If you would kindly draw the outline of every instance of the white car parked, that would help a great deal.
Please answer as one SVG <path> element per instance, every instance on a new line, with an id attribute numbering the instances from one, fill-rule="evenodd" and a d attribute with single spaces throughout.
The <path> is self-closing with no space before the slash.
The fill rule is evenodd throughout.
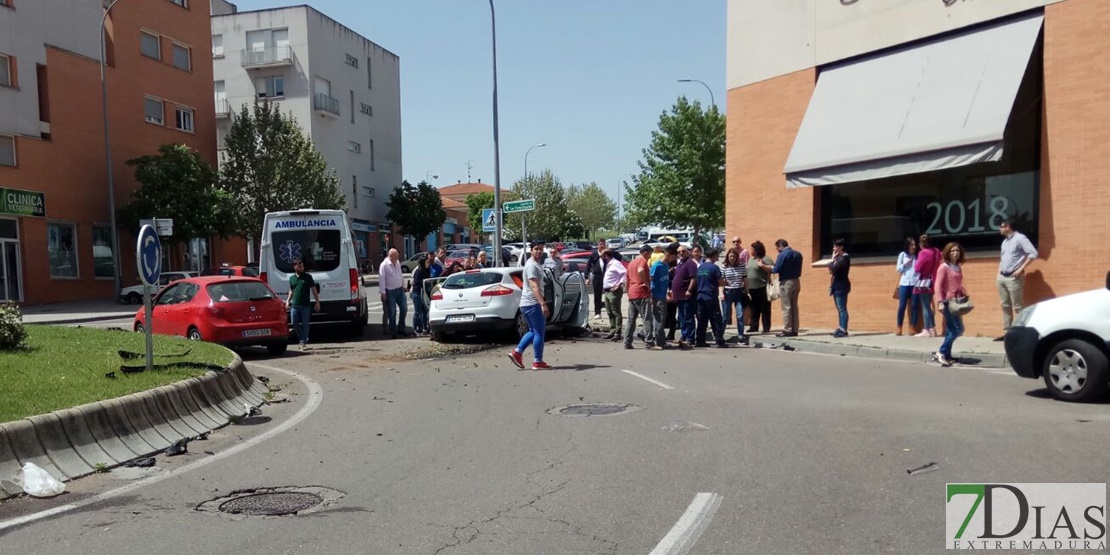
<path id="1" fill-rule="evenodd" d="M 196 277 L 198 274 L 192 271 L 172 271 L 168 272 L 162 272 L 159 281 L 158 286 L 152 289 L 152 295 L 154 295 L 171 282 L 190 277 Z M 123 288 L 120 293 L 120 302 L 136 305 L 143 303 L 143 285 L 139 285 Z"/>
<path id="2" fill-rule="evenodd" d="M 432 337 L 435 341 L 444 342 L 452 335 L 494 331 L 511 331 L 519 339 L 528 329 L 519 309 L 519 305 L 523 283 L 523 268 L 499 267 L 455 273 L 445 278 L 429 279 L 425 281 L 425 294 L 429 299 L 429 318 Z M 545 299 L 551 311 L 547 329 L 562 329 L 578 333 L 587 326 L 589 295 L 582 277 L 574 272 L 556 277 L 545 269 L 544 289 Z"/>

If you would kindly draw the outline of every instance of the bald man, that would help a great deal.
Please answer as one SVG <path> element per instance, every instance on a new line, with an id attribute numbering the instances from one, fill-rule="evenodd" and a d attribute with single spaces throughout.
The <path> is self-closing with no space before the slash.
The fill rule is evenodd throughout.
<path id="1" fill-rule="evenodd" d="M 403 273 L 399 260 L 399 252 L 395 249 L 390 249 L 386 260 L 381 263 L 379 270 L 379 290 L 381 298 L 387 317 L 389 331 L 393 339 L 406 336 L 405 327 L 405 321 L 407 310 L 406 292 L 403 279 Z M 397 315 L 395 311 L 399 311 L 399 319 Z"/>

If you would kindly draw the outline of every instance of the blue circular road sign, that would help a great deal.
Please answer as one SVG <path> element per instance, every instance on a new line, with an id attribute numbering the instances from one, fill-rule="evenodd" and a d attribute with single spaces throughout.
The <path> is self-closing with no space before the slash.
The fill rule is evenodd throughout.
<path id="1" fill-rule="evenodd" d="M 136 250 L 136 262 L 141 281 L 147 286 L 157 286 L 160 277 L 162 256 L 160 240 L 155 228 L 149 225 L 143 225 L 140 230 Z"/>

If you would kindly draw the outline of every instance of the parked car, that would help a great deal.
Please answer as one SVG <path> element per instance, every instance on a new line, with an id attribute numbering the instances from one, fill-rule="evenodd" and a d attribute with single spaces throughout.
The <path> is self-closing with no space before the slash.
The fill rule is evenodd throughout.
<path id="1" fill-rule="evenodd" d="M 171 283 L 160 292 L 153 302 L 153 318 L 151 331 L 157 334 L 183 336 L 193 340 L 202 340 L 229 346 L 265 345 L 272 355 L 286 352 L 289 334 L 285 304 L 267 284 L 256 278 L 245 277 L 203 276 L 186 278 Z M 133 331 L 144 332 L 147 325 L 145 310 L 140 308 L 135 315 Z"/>
<path id="2" fill-rule="evenodd" d="M 461 265 L 465 266 L 468 258 L 472 256 L 477 257 L 479 249 L 462 248 L 464 249 L 458 249 L 448 250 L 446 254 L 445 266 L 448 267 L 457 262 Z"/>
<path id="3" fill-rule="evenodd" d="M 1034 304 L 1022 310 L 1004 336 L 1004 342 L 1007 358 L 1018 376 L 1034 379 L 1042 377 L 1050 394 L 1058 400 L 1087 402 L 1103 398 L 1110 389 L 1110 290 L 1110 273 L 1107 273 L 1105 288 L 1064 296 Z"/>
<path id="4" fill-rule="evenodd" d="M 510 250 L 510 263 L 514 264 L 518 263 L 521 257 L 524 253 L 524 247 L 523 243 L 518 242 L 514 243 L 509 243 L 502 245 Z"/>
<path id="5" fill-rule="evenodd" d="M 429 302 L 429 319 L 433 341 L 444 342 L 455 334 L 480 332 L 511 331 L 516 338 L 522 337 L 527 330 L 527 325 L 519 310 L 519 305 L 523 283 L 523 269 L 499 267 L 457 273 L 445 278 L 425 280 L 425 293 Z M 545 300 L 551 310 L 547 329 L 581 332 L 587 325 L 589 295 L 582 277 L 574 272 L 556 277 L 548 270 L 544 270 L 544 288 Z"/>
<path id="6" fill-rule="evenodd" d="M 259 271 L 257 266 L 247 266 L 233 265 L 225 263 L 218 267 L 205 270 L 199 275 L 204 276 L 235 276 L 258 277 Z"/>
<path id="7" fill-rule="evenodd" d="M 173 271 L 169 272 L 162 272 L 157 286 L 153 292 L 155 294 L 168 284 L 178 280 L 196 276 L 196 272 L 184 271 Z M 143 303 L 143 285 L 132 286 L 121 289 L 119 301 L 135 305 Z"/>
<path id="8" fill-rule="evenodd" d="M 620 237 L 612 238 L 607 241 L 608 248 L 613 249 L 617 249 L 625 247 L 627 243 L 624 238 Z"/>
<path id="9" fill-rule="evenodd" d="M 403 273 L 411 273 L 417 268 L 419 261 L 427 256 L 428 252 L 419 252 L 400 262 Z"/>

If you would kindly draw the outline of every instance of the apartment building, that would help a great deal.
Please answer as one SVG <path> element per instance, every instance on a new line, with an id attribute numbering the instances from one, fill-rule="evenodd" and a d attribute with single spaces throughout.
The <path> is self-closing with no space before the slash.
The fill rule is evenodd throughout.
<path id="1" fill-rule="evenodd" d="M 100 30 L 108 0 L 0 0 L 0 95 L 0 298 L 29 304 L 112 297 L 114 268 L 100 90 Z M 197 150 L 209 163 L 216 163 L 211 67 L 206 53 L 211 41 L 208 0 L 119 1 L 105 19 L 106 82 L 116 209 L 126 205 L 137 186 L 126 160 L 155 153 L 161 144 L 180 143 Z M 167 249 L 165 264 L 171 268 L 203 267 L 222 261 L 237 262 L 246 248 L 241 244 L 198 240 L 191 245 Z M 121 280 L 124 287 L 138 282 L 134 261 L 135 229 L 119 229 Z"/>
<path id="2" fill-rule="evenodd" d="M 211 26 L 217 134 L 220 145 L 230 125 L 232 112 L 238 113 L 242 106 L 261 101 L 276 102 L 283 112 L 292 113 L 337 174 L 353 226 L 359 258 L 380 261 L 382 252 L 402 237 L 393 237 L 391 224 L 386 220 L 388 195 L 401 183 L 400 64 L 399 57 L 309 6 L 249 11 L 240 11 L 223 0 L 213 0 Z"/>

